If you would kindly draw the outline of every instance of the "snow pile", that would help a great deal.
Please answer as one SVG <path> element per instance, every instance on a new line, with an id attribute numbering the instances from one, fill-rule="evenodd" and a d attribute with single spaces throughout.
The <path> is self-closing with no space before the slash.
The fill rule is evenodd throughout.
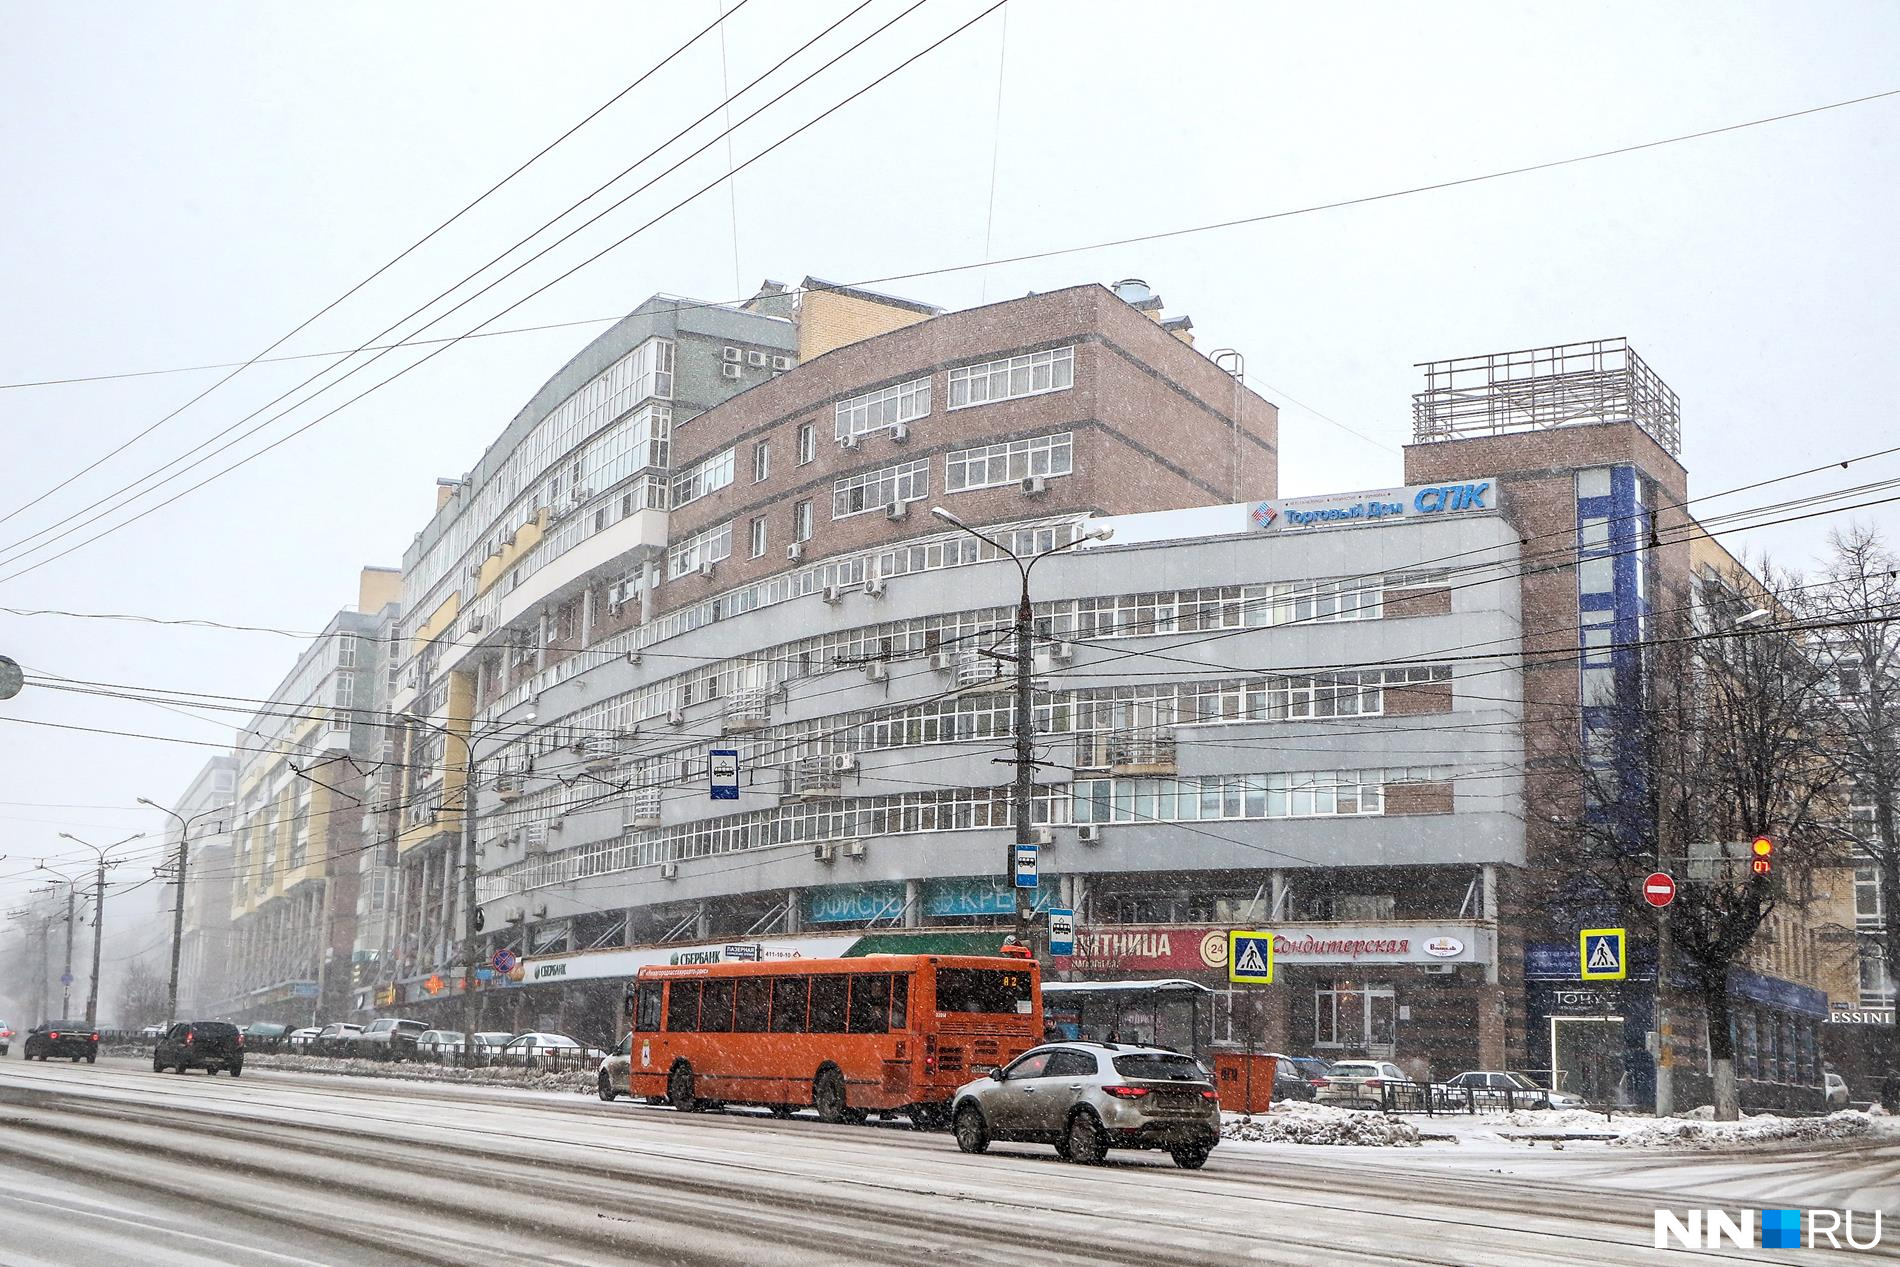
<path id="1" fill-rule="evenodd" d="M 1319 1145 L 1356 1145 L 1399 1147 L 1418 1146 L 1419 1130 L 1410 1123 L 1367 1111 L 1357 1111 L 1310 1103 L 1289 1101 L 1276 1103 L 1271 1114 L 1246 1119 L 1227 1117 L 1222 1122 L 1222 1138 L 1235 1141 Z"/>
<path id="2" fill-rule="evenodd" d="M 300 1072 L 505 1086 L 513 1088 L 595 1094 L 598 1080 L 593 1070 L 534 1071 L 507 1067 L 486 1067 L 473 1069 L 413 1062 L 389 1062 L 361 1059 L 346 1059 L 284 1054 L 253 1054 L 246 1059 L 247 1066 Z"/>
<path id="3" fill-rule="evenodd" d="M 1658 1119 L 1627 1127 L 1610 1145 L 1635 1148 L 1677 1148 L 1701 1151 L 1749 1147 L 1782 1143 L 1810 1143 L 1862 1139 L 1874 1134 L 1882 1128 L 1867 1113 L 1844 1109 L 1823 1117 L 1787 1118 L 1763 1115 L 1744 1118 L 1734 1123 L 1677 1118 Z"/>
<path id="4" fill-rule="evenodd" d="M 1604 1113 L 1579 1109 L 1554 1109 L 1550 1110 L 1520 1110 L 1482 1115 L 1486 1124 L 1556 1131 L 1599 1132 L 1609 1129 L 1619 1129 Z"/>

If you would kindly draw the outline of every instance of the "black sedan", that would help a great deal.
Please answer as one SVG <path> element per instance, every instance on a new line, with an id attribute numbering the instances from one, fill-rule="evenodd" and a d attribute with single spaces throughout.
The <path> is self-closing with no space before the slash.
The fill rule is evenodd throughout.
<path id="1" fill-rule="evenodd" d="M 25 1039 L 24 1056 L 29 1061 L 36 1058 L 43 1061 L 53 1057 L 69 1058 L 76 1062 L 83 1059 L 90 1063 L 96 1062 L 100 1037 L 97 1031 L 79 1021 L 56 1020 L 42 1023 L 29 1032 Z"/>

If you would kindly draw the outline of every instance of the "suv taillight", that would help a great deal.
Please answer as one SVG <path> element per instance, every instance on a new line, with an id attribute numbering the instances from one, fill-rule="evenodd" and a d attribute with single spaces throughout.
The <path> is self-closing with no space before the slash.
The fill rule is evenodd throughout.
<path id="1" fill-rule="evenodd" d="M 1367 1088 L 1376 1089 L 1383 1087 L 1383 1079 L 1377 1077 L 1366 1079 L 1362 1085 Z"/>
<path id="2" fill-rule="evenodd" d="M 1104 1093 L 1119 1099 L 1134 1100 L 1144 1097 L 1150 1093 L 1150 1089 L 1143 1087 L 1122 1086 L 1106 1086 L 1102 1088 Z"/>
<path id="3" fill-rule="evenodd" d="M 1211 1101 L 1218 1102 L 1220 1097 L 1218 1091 L 1210 1088 L 1202 1091 L 1201 1095 L 1203 1099 Z"/>
<path id="4" fill-rule="evenodd" d="M 100 1040 L 98 1034 L 95 1032 L 90 1035 L 90 1041 L 96 1043 Z"/>
<path id="5" fill-rule="evenodd" d="M 61 1034 L 57 1031 L 53 1031 L 49 1033 L 49 1039 L 54 1040 L 58 1040 Z"/>
<path id="6" fill-rule="evenodd" d="M 187 1044 L 191 1044 L 195 1042 L 195 1031 L 188 1031 L 185 1040 Z"/>
<path id="7" fill-rule="evenodd" d="M 236 1037 L 236 1043 L 238 1047 L 244 1047 L 245 1037 L 243 1033 L 239 1032 Z"/>

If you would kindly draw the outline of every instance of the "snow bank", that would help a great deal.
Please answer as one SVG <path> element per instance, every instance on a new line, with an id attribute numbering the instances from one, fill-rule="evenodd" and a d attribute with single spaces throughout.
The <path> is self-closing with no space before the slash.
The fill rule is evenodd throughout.
<path id="1" fill-rule="evenodd" d="M 1766 1115 L 1744 1118 L 1736 1123 L 1676 1118 L 1623 1123 L 1619 1137 L 1609 1142 L 1611 1146 L 1635 1148 L 1675 1148 L 1702 1151 L 1742 1148 L 1790 1142 L 1807 1143 L 1860 1139 L 1888 1131 L 1867 1113 L 1844 1109 L 1823 1117 L 1785 1118 Z"/>
<path id="2" fill-rule="evenodd" d="M 266 1068 L 298 1072 L 504 1086 L 518 1089 L 571 1092 L 590 1095 L 596 1094 L 596 1074 L 593 1070 L 533 1071 L 518 1068 L 490 1067 L 472 1069 L 412 1062 L 389 1062 L 360 1059 L 343 1059 L 287 1054 L 252 1054 L 245 1060 L 248 1068 Z"/>
<path id="3" fill-rule="evenodd" d="M 1350 1110 L 1311 1103 L 1289 1101 L 1275 1104 L 1270 1114 L 1254 1116 L 1251 1120 L 1229 1117 L 1222 1121 L 1222 1138 L 1235 1141 L 1319 1145 L 1418 1146 L 1420 1137 L 1416 1125 L 1369 1111 Z"/>

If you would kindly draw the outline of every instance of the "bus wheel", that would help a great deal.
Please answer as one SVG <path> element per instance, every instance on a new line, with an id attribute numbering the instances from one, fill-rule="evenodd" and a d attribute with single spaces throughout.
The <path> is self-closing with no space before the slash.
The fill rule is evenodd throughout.
<path id="1" fill-rule="evenodd" d="M 826 1068 L 818 1074 L 814 1084 L 813 1101 L 819 1119 L 830 1124 L 845 1121 L 848 1111 L 845 1085 L 841 1073 L 835 1068 Z"/>
<path id="2" fill-rule="evenodd" d="M 693 1072 L 689 1064 L 682 1062 L 675 1065 L 669 1074 L 667 1100 L 675 1110 L 688 1113 L 698 1111 L 700 1104 L 694 1094 L 694 1081 Z"/>

